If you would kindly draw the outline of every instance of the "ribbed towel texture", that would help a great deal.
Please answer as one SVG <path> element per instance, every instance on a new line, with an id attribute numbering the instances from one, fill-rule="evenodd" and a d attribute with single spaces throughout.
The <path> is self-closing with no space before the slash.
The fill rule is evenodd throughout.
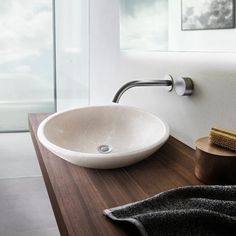
<path id="1" fill-rule="evenodd" d="M 236 132 L 230 130 L 219 128 L 212 128 L 210 132 L 209 139 L 210 143 L 213 144 L 217 145 L 221 147 L 226 148 L 233 151 L 236 151 Z"/>
<path id="2" fill-rule="evenodd" d="M 136 226 L 142 236 L 236 236 L 236 185 L 231 186 L 200 186 L 182 187 L 158 194 L 150 198 L 137 202 L 104 210 L 104 214 L 112 220 L 119 222 L 130 222 Z"/>

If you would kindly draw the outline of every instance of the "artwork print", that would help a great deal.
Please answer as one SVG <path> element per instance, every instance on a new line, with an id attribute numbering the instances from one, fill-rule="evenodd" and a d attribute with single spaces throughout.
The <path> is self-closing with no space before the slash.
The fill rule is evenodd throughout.
<path id="1" fill-rule="evenodd" d="M 235 0 L 182 0 L 182 30 L 200 30 L 223 29 L 229 29 L 235 27 Z"/>

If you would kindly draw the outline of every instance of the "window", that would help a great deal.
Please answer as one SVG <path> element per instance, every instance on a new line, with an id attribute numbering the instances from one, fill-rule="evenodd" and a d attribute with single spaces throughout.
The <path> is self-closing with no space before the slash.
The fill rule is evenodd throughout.
<path id="1" fill-rule="evenodd" d="M 1 0 L 0 3 L 0 82 L 0 131 L 18 131 L 27 130 L 27 117 L 29 112 L 53 112 L 55 109 L 53 58 L 53 4 L 52 0 Z"/>
<path id="2" fill-rule="evenodd" d="M 143 50 L 159 50 L 164 51 L 168 49 L 168 0 L 120 0 L 120 46 L 122 50 L 132 49 L 134 50 L 138 49 Z"/>

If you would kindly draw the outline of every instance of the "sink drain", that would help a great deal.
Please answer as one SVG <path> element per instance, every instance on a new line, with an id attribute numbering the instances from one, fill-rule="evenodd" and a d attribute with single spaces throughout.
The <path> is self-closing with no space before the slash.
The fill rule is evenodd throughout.
<path id="1" fill-rule="evenodd" d="M 112 151 L 112 147 L 109 145 L 101 145 L 97 147 L 98 152 L 103 154 L 107 154 L 111 152 Z"/>

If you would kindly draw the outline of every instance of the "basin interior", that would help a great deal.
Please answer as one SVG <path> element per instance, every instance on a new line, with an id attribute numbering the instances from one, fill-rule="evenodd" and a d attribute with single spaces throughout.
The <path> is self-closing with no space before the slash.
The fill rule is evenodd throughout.
<path id="1" fill-rule="evenodd" d="M 163 137 L 166 131 L 164 123 L 157 117 L 149 113 L 137 109 L 124 106 L 114 105 L 109 106 L 88 107 L 71 110 L 55 116 L 46 123 L 44 129 L 44 134 L 48 141 L 55 145 L 68 150 L 84 153 L 99 153 L 98 148 L 102 145 L 108 145 L 112 149 L 109 153 L 117 153 L 138 150 L 156 143 Z"/>

